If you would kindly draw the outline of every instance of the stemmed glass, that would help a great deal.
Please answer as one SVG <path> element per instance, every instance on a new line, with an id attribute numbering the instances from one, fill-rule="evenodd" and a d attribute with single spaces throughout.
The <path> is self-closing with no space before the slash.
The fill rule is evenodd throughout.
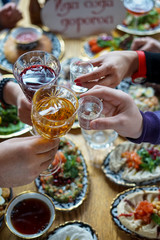
<path id="1" fill-rule="evenodd" d="M 16 79 L 28 100 L 31 102 L 34 94 L 37 90 L 43 86 L 46 86 L 47 84 L 56 83 L 56 81 L 59 75 L 61 69 L 59 60 L 56 58 L 51 54 L 43 51 L 37 51 L 39 50 L 35 51 L 30 51 L 20 56 L 15 63 L 13 67 L 13 73 Z M 52 163 L 48 168 L 48 169 L 40 175 L 45 176 L 53 174 L 59 169 L 61 164 L 61 160 L 59 152 L 57 152 L 55 158 Z M 32 129 L 31 134 L 35 134 L 33 130 Z"/>
<path id="2" fill-rule="evenodd" d="M 149 12 L 153 9 L 154 5 L 155 5 L 154 0 L 123 0 L 123 2 L 124 6 L 129 13 L 133 15 L 135 20 L 134 22 L 134 26 L 135 30 L 137 30 L 138 24 L 138 20 L 139 16 L 142 16 L 148 14 L 148 12 Z"/>
<path id="3" fill-rule="evenodd" d="M 20 56 L 15 63 L 13 67 L 13 73 L 16 79 L 24 93 L 30 102 L 31 100 L 32 102 L 32 98 L 35 92 L 36 91 L 41 87 L 45 85 L 50 83 L 54 83 L 55 84 L 60 72 L 61 68 L 59 60 L 56 58 L 51 54 L 44 51 L 40 51 L 36 50 L 37 51 L 30 51 Z"/>
<path id="4" fill-rule="evenodd" d="M 32 104 L 31 116 L 34 129 L 35 132 L 45 138 L 49 139 L 53 139 L 58 138 L 66 134 L 71 128 L 75 120 L 79 104 L 75 93 L 71 90 L 63 86 L 57 85 L 49 84 L 45 86 L 36 91 L 33 97 Z M 50 175 L 50 171 L 52 171 L 54 163 L 52 163 L 43 175 Z"/>

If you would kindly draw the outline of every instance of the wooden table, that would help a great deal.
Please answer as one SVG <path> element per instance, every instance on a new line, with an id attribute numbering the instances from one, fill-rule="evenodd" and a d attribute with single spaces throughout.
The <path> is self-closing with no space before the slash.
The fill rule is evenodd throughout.
<path id="1" fill-rule="evenodd" d="M 112 220 L 110 213 L 110 207 L 111 203 L 118 193 L 119 193 L 127 188 L 125 188 L 117 185 L 109 181 L 104 174 L 101 169 L 101 165 L 104 157 L 107 154 L 108 150 L 107 148 L 105 152 L 104 151 L 98 159 L 94 160 L 94 156 L 88 152 L 88 150 L 82 135 L 80 129 L 75 129 L 70 132 L 67 136 L 76 143 L 81 151 L 84 155 L 88 166 L 90 185 L 89 192 L 87 197 L 83 204 L 76 209 L 68 212 L 64 212 L 56 211 L 56 218 L 52 226 L 49 231 L 53 230 L 57 226 L 67 221 L 79 220 L 85 222 L 89 224 L 95 229 L 98 234 L 100 240 L 125 240 L 136 239 L 132 238 L 117 228 Z M 65 39 L 65 55 L 63 59 L 72 57 L 76 57 L 80 55 L 80 48 L 81 40 Z M 18 239 L 10 232 L 6 226 L 3 227 L 0 233 L 0 240 L 14 240 Z M 25 190 L 37 190 L 35 185 L 33 181 L 31 184 L 14 188 L 13 189 L 13 195 L 15 196 Z M 23 10 L 27 8 L 28 1 L 24 0 L 20 0 L 20 8 Z M 29 22 L 29 18 L 25 10 L 24 15 L 24 22 Z M 125 140 L 119 137 L 115 142 L 115 146 Z M 28 133 L 24 136 L 29 135 Z"/>

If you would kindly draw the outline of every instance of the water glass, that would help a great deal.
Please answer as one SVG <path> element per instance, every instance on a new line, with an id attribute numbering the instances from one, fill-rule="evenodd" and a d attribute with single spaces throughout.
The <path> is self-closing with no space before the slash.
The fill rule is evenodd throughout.
<path id="1" fill-rule="evenodd" d="M 82 133 L 83 136 L 88 145 L 93 149 L 98 149 L 96 150 L 105 149 L 109 149 L 113 146 L 113 142 L 115 141 L 118 136 L 117 132 L 116 132 L 113 130 L 89 130 L 81 129 Z"/>
<path id="2" fill-rule="evenodd" d="M 70 76 L 71 86 L 72 90 L 76 92 L 78 94 L 82 93 L 87 91 L 88 89 L 83 87 L 77 86 L 74 82 L 75 79 L 82 75 L 89 73 L 93 71 L 93 65 L 90 63 L 84 61 L 80 59 L 77 59 L 73 61 L 72 62 L 70 66 Z"/>

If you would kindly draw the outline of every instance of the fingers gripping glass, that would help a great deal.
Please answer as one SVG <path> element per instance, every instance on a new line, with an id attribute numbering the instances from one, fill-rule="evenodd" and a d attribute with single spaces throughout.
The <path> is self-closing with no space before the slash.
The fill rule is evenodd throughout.
<path id="1" fill-rule="evenodd" d="M 49 84 L 37 90 L 33 97 L 31 115 L 34 131 L 38 134 L 47 139 L 55 139 L 60 137 L 66 134 L 71 128 L 75 120 L 79 104 L 75 93 L 71 90 L 63 86 L 57 85 L 53 85 Z M 45 174 L 42 173 L 41 175 L 51 175 L 55 168 L 60 159 L 60 155 L 61 154 L 57 153 L 54 160 L 45 172 Z"/>

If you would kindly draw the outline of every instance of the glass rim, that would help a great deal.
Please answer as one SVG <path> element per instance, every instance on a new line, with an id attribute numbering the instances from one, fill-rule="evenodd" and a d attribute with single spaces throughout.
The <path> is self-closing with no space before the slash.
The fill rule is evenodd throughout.
<path id="1" fill-rule="evenodd" d="M 82 97 L 78 100 L 79 104 L 79 106 L 82 104 L 85 99 L 90 98 L 95 100 L 99 103 L 100 109 L 100 113 L 103 109 L 103 104 L 102 100 L 97 97 L 96 97 L 92 95 L 87 95 L 83 97 Z M 88 100 L 88 102 L 89 102 L 89 101 Z"/>
<path id="2" fill-rule="evenodd" d="M 78 58 L 74 60 L 73 60 L 70 65 L 70 71 L 72 71 L 71 68 L 74 64 L 78 62 L 82 63 L 87 64 L 87 65 L 92 67 L 92 70 L 94 68 L 93 64 L 89 62 L 82 59 L 78 59 Z"/>
<path id="3" fill-rule="evenodd" d="M 61 70 L 61 65 L 59 59 L 56 57 L 51 53 L 45 51 L 39 50 L 33 50 L 31 51 L 26 52 L 19 56 L 13 65 L 12 70 L 13 68 L 13 74 L 15 77 L 16 78 L 15 70 L 17 67 L 15 66 L 17 66 L 19 61 L 25 56 L 33 53 L 38 53 L 36 54 L 41 53 L 43 53 L 45 57 L 46 56 L 50 56 L 56 61 L 58 68 L 57 66 L 58 72 L 58 73 L 54 75 L 57 75 L 56 78 L 58 77 Z"/>

